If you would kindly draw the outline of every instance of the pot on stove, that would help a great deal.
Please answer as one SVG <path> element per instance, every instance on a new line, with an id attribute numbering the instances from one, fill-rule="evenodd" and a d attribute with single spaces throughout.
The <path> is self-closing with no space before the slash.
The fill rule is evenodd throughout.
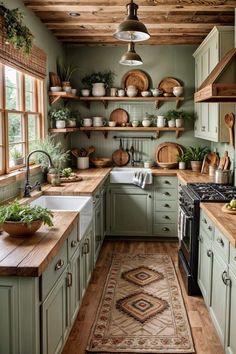
<path id="1" fill-rule="evenodd" d="M 215 172 L 214 178 L 214 182 L 218 184 L 229 184 L 230 182 L 231 176 L 231 172 L 230 170 L 226 170 L 216 169 Z"/>

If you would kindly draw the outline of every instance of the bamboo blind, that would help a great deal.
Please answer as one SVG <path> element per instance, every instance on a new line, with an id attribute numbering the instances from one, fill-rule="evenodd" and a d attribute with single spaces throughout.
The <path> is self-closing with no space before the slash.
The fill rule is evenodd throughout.
<path id="1" fill-rule="evenodd" d="M 6 65 L 11 65 L 16 69 L 38 78 L 43 79 L 46 77 L 46 70 L 47 60 L 46 53 L 41 49 L 35 46 L 34 45 L 31 52 L 29 55 L 25 54 L 22 50 L 17 49 L 16 50 L 12 44 L 6 44 L 6 37 L 4 25 L 4 20 L 2 16 L 0 16 L 0 62 Z"/>

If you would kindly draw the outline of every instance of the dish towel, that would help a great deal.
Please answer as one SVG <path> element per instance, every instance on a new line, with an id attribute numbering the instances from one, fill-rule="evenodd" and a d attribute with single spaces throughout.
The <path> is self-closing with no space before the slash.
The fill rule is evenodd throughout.
<path id="1" fill-rule="evenodd" d="M 146 186 L 146 184 L 152 184 L 152 176 L 151 172 L 148 172 L 138 171 L 134 173 L 133 180 L 133 184 L 134 184 L 142 188 L 143 190 Z"/>

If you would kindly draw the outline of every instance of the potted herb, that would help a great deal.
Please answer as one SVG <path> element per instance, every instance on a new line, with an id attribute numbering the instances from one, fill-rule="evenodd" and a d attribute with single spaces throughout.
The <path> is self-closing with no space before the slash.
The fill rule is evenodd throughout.
<path id="1" fill-rule="evenodd" d="M 10 152 L 10 154 L 12 158 L 14 165 L 15 166 L 22 165 L 24 161 L 24 158 L 21 151 L 19 151 L 15 146 Z"/>
<path id="2" fill-rule="evenodd" d="M 192 170 L 196 172 L 200 172 L 201 170 L 202 162 L 204 158 L 205 155 L 210 151 L 208 147 L 204 146 L 193 147 L 191 146 L 189 147 L 187 147 L 186 152 L 185 154 L 188 160 L 189 162 L 190 160 Z"/>
<path id="3" fill-rule="evenodd" d="M 69 92 L 71 92 L 71 85 L 70 81 L 72 76 L 75 72 L 79 70 L 79 68 L 73 64 L 64 62 L 61 58 L 58 58 L 57 61 L 57 72 L 62 82 L 62 86 L 64 91 Z"/>
<path id="4" fill-rule="evenodd" d="M 193 117 L 193 115 L 188 112 L 182 110 L 180 111 L 174 110 L 170 110 L 166 113 L 165 117 L 166 117 L 168 121 L 175 121 L 175 126 L 178 128 L 180 128 L 184 126 L 184 121 L 187 120 L 191 120 Z M 173 122 L 172 124 L 174 124 Z"/>
<path id="5" fill-rule="evenodd" d="M 82 80 L 83 86 L 84 84 L 86 88 L 91 89 L 92 87 L 92 95 L 98 97 L 105 96 L 106 92 L 106 88 L 108 88 L 112 87 L 114 79 L 115 74 L 113 71 L 109 70 L 110 71 L 94 72 L 89 75 L 86 75 Z"/>
<path id="6" fill-rule="evenodd" d="M 181 170 L 185 170 L 186 168 L 186 162 L 188 162 L 188 158 L 187 158 L 186 154 L 181 154 L 183 155 L 177 155 L 177 160 L 179 164 L 179 169 Z"/>
<path id="7" fill-rule="evenodd" d="M 70 116 L 70 109 L 68 108 L 60 108 L 56 109 L 51 109 L 49 112 L 49 116 L 52 121 L 55 121 L 56 128 L 61 129 L 65 128 L 66 127 L 66 123 Z"/>
<path id="8" fill-rule="evenodd" d="M 24 25 L 23 20 L 23 14 L 19 8 L 12 9 L 12 10 L 7 8 L 1 4 L 0 7 L 0 13 L 3 17 L 4 21 L 4 27 L 6 32 L 6 36 L 7 42 L 5 43 L 10 43 L 17 49 L 22 49 L 25 54 L 30 54 L 33 44 L 33 36 L 31 32 L 28 27 Z"/>
<path id="9" fill-rule="evenodd" d="M 52 218 L 54 214 L 49 210 L 40 206 L 36 206 L 24 205 L 16 201 L 12 202 L 12 203 L 5 205 L 0 208 L 0 223 L 2 226 L 3 230 L 10 234 L 10 236 L 17 237 L 21 237 L 28 236 L 33 234 L 44 224 L 49 226 L 53 226 Z"/>

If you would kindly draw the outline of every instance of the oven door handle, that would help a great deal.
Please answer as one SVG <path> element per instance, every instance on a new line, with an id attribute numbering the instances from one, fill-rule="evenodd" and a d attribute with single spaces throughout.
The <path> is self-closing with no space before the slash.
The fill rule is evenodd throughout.
<path id="1" fill-rule="evenodd" d="M 193 219 L 193 216 L 188 215 L 187 211 L 184 207 L 180 205 L 180 211 L 185 217 L 185 218 L 189 219 Z"/>

